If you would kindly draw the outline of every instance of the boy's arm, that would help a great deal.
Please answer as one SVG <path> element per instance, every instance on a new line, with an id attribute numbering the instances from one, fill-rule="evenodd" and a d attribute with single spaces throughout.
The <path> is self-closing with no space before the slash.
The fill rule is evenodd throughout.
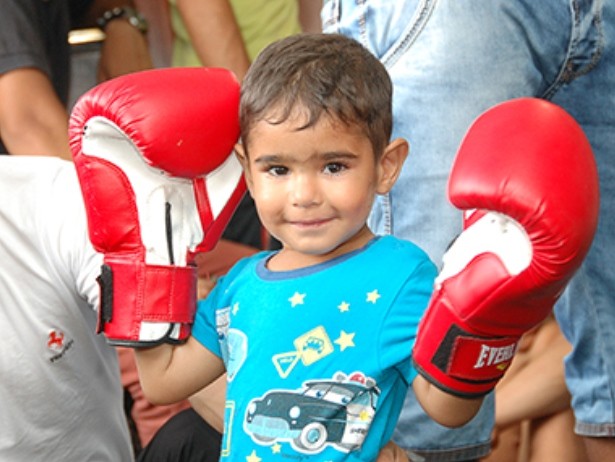
<path id="1" fill-rule="evenodd" d="M 452 427 L 457 427 L 463 425 L 473 418 L 479 410 L 484 398 L 482 397 L 471 399 L 454 395 L 442 390 L 428 381 L 425 377 L 418 375 L 413 382 L 413 389 L 419 403 L 426 413 L 434 420 L 443 426 Z"/>
<path id="2" fill-rule="evenodd" d="M 185 343 L 180 345 L 163 344 L 152 348 L 136 348 L 135 353 L 142 389 L 148 400 L 155 404 L 170 404 L 187 398 L 213 382 L 224 373 L 224 365 L 221 359 L 206 348 L 193 337 L 189 337 Z"/>
<path id="3" fill-rule="evenodd" d="M 222 375 L 212 383 L 190 397 L 189 401 L 191 405 L 201 417 L 205 420 L 215 429 L 220 433 L 223 433 L 224 423 L 223 425 L 224 417 L 226 390 L 226 375 Z"/>
<path id="4" fill-rule="evenodd" d="M 532 98 L 521 98 L 497 105 L 480 116 L 470 128 L 459 149 L 449 179 L 448 193 L 451 202 L 465 213 L 464 230 L 446 253 L 442 271 L 436 280 L 435 288 L 427 310 L 420 324 L 412 358 L 422 378 L 416 385 L 426 403 L 426 408 L 439 416 L 450 405 L 460 412 L 459 419 L 472 411 L 476 403 L 455 402 L 461 398 L 475 400 L 490 392 L 502 377 L 513 358 L 521 335 L 539 323 L 551 313 L 553 306 L 582 262 L 591 244 L 597 223 L 598 209 L 598 177 L 590 145 L 578 124 L 560 108 L 548 102 Z M 441 389 L 434 390 L 424 380 Z"/>

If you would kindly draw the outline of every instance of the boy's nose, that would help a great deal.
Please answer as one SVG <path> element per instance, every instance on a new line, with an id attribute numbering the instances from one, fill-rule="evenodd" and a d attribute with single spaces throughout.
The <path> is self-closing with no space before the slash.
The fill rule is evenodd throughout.
<path id="1" fill-rule="evenodd" d="M 301 207 L 308 207 L 317 204 L 320 199 L 320 195 L 317 181 L 309 175 L 297 175 L 291 185 L 290 195 L 294 206 Z"/>

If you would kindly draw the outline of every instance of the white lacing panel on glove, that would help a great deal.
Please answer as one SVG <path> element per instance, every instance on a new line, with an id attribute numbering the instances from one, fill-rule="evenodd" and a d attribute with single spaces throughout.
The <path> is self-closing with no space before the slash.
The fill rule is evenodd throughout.
<path id="1" fill-rule="evenodd" d="M 488 212 L 460 234 L 443 257 L 443 266 L 442 270 L 436 279 L 436 286 L 440 285 L 443 281 L 454 276 L 462 271 L 476 256 L 487 253 L 495 254 L 501 260 L 508 272 L 512 275 L 517 275 L 528 267 L 532 260 L 532 244 L 526 232 L 518 222 L 506 215 L 495 212 Z"/>

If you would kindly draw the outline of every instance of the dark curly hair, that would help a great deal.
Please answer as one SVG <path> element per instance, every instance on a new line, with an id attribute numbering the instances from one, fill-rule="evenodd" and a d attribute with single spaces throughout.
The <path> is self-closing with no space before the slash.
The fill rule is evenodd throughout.
<path id="1" fill-rule="evenodd" d="M 380 155 L 390 140 L 392 125 L 392 85 L 389 75 L 379 60 L 357 41 L 337 34 L 298 34 L 272 43 L 261 52 L 251 66 L 242 84 L 240 107 L 241 141 L 247 154 L 252 127 L 258 122 L 265 119 L 271 124 L 282 123 L 298 108 L 307 114 L 307 122 L 300 129 L 311 127 L 325 114 L 347 125 L 355 124 L 363 130 L 371 143 L 376 156 Z"/>

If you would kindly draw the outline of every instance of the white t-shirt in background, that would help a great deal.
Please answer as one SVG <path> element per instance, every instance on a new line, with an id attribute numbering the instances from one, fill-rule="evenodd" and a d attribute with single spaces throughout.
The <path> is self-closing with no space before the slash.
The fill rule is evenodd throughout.
<path id="1" fill-rule="evenodd" d="M 103 336 L 95 334 L 98 287 L 96 280 L 103 257 L 94 251 L 88 239 L 86 218 L 81 194 L 73 164 L 56 158 L 11 156 L 0 156 L 0 461 L 75 461 L 120 462 L 132 460 L 131 442 L 123 409 L 123 395 L 116 353 Z"/>

